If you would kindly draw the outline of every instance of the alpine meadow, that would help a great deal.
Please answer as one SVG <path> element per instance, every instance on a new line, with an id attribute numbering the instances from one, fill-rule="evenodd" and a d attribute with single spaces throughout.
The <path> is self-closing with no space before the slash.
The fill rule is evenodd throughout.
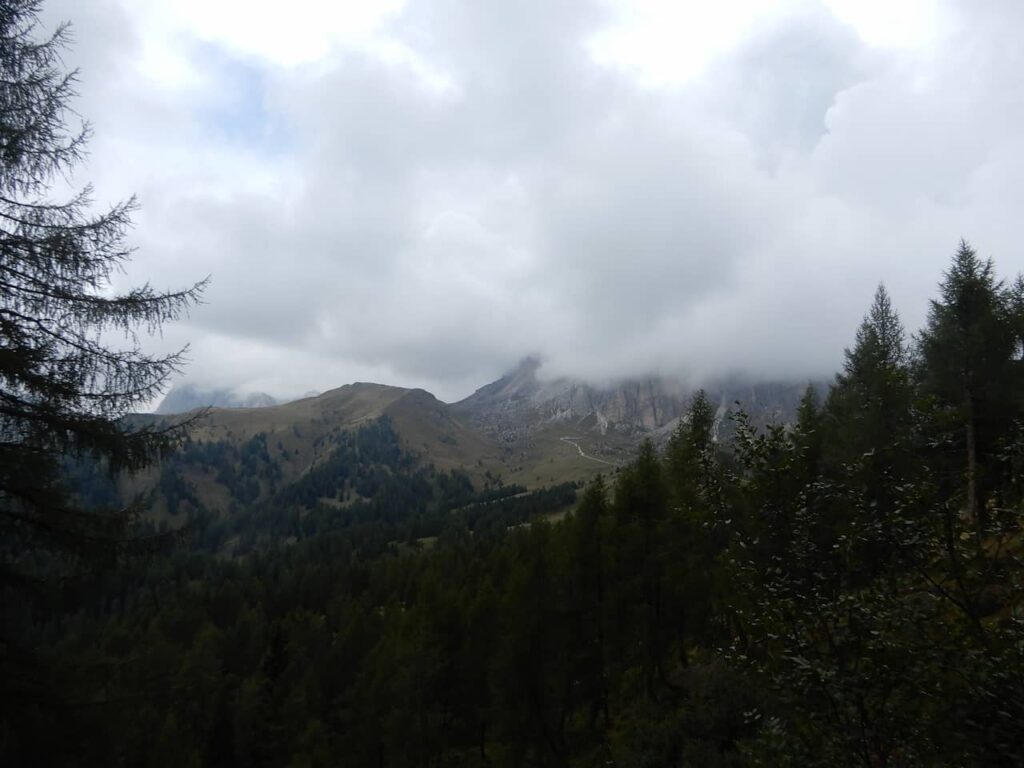
<path id="1" fill-rule="evenodd" d="M 718 5 L 608 0 L 302 2 L 0 0 L 0 762 L 5 766 L 470 767 L 891 768 L 1024 766 L 1024 272 L 1019 240 L 1024 106 L 1017 3 L 725 0 Z"/>

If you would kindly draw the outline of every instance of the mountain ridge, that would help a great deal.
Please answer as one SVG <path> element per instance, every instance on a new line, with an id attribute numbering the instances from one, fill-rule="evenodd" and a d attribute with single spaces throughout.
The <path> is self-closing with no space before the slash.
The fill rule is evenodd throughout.
<path id="1" fill-rule="evenodd" d="M 678 380 L 651 376 L 599 386 L 566 377 L 543 379 L 539 360 L 527 357 L 518 366 L 456 403 L 445 403 L 426 390 L 359 381 L 289 402 L 244 407 L 235 405 L 188 412 L 197 419 L 190 435 L 193 455 L 226 456 L 241 470 L 246 455 L 258 453 L 267 478 L 246 489 L 242 497 L 259 502 L 330 461 L 342 437 L 385 419 L 406 452 L 418 466 L 462 474 L 478 489 L 509 483 L 529 489 L 585 482 L 599 473 L 613 473 L 632 458 L 640 441 L 649 438 L 663 445 L 685 414 L 695 390 Z M 743 383 L 735 380 L 707 390 L 716 406 L 716 432 L 727 430 L 734 400 L 742 400 L 756 425 L 792 420 L 805 385 L 794 383 Z M 238 507 L 238 489 L 231 486 L 233 474 L 212 458 L 207 466 L 198 460 L 176 470 L 207 508 L 221 513 Z M 130 482 L 132 492 L 147 492 L 160 486 L 163 469 L 155 468 Z M 154 422 L 183 415 L 155 414 L 140 418 Z"/>
<path id="2" fill-rule="evenodd" d="M 616 434 L 634 438 L 649 435 L 657 438 L 671 432 L 685 413 L 697 388 L 678 378 L 651 376 L 624 379 L 601 386 L 566 377 L 546 380 L 537 375 L 542 366 L 536 358 L 527 357 L 513 370 L 453 405 L 456 411 L 503 442 L 512 444 L 527 437 L 527 433 L 556 425 L 571 426 L 604 436 Z M 704 389 L 718 409 L 718 421 L 722 422 L 738 400 L 757 425 L 791 420 L 808 383 L 824 389 L 826 382 L 750 382 L 735 378 L 709 384 Z"/>

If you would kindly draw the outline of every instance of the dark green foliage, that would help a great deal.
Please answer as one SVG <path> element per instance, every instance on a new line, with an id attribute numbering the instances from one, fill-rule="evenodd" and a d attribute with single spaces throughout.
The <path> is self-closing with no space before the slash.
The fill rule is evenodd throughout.
<path id="1" fill-rule="evenodd" d="M 111 276 L 131 254 L 123 239 L 133 205 L 130 201 L 98 215 L 90 214 L 88 190 L 64 203 L 47 199 L 52 179 L 71 170 L 81 157 L 89 128 L 67 129 L 76 75 L 60 71 L 60 55 L 68 34 L 65 26 L 39 43 L 36 22 L 39 2 L 22 0 L 6 3 L 0 19 L 0 76 L 5 84 L 0 93 L 0 298 L 0 430 L 5 437 L 0 448 L 0 509 L 5 541 L 25 548 L 70 553 L 103 550 L 123 537 L 126 514 L 84 515 L 71 498 L 60 474 L 66 457 L 86 456 L 103 459 L 111 472 L 139 467 L 174 444 L 184 430 L 130 429 L 119 418 L 159 393 L 182 356 L 152 357 L 141 351 L 135 335 L 139 327 L 151 331 L 181 315 L 198 297 L 200 286 L 176 293 L 157 293 L 147 286 L 119 296 L 104 295 Z M 101 338 L 102 331 L 123 331 L 131 343 L 124 349 L 109 348 Z M 24 575 L 24 565 L 4 557 L 4 572 Z"/>
<path id="2" fill-rule="evenodd" d="M 124 239 L 134 205 L 132 200 L 94 214 L 88 187 L 65 201 L 51 198 L 52 184 L 70 176 L 83 155 L 90 128 L 77 125 L 72 106 L 77 74 L 63 71 L 61 55 L 70 33 L 65 25 L 49 35 L 38 27 L 38 0 L 8 0 L 0 6 L 0 472 L 0 627 L 0 675 L 6 686 L 0 717 L 0 755 L 10 764 L 31 764 L 36 738 L 60 742 L 64 723 L 82 702 L 63 701 L 56 682 L 71 673 L 35 651 L 32 639 L 14 631 L 26 623 L 42 624 L 74 609 L 89 572 L 101 571 L 129 553 L 150 550 L 160 539 L 141 540 L 130 528 L 138 506 L 88 508 L 73 493 L 64 473 L 69 461 L 87 457 L 113 473 L 139 468 L 168 452 L 182 437 L 186 424 L 165 430 L 135 428 L 120 418 L 159 395 L 182 355 L 150 356 L 141 349 L 137 332 L 156 332 L 164 322 L 178 318 L 200 297 L 201 284 L 178 292 L 159 292 L 146 285 L 117 295 L 110 293 L 111 277 L 132 254 Z M 63 748 L 73 755 L 76 735 L 70 727 Z M 119 347 L 109 345 L 112 330 L 127 340 Z M 110 501 L 100 493 L 88 501 Z"/>
<path id="3" fill-rule="evenodd" d="M 667 454 L 676 501 L 692 513 L 702 505 L 701 484 L 708 475 L 709 463 L 714 457 L 715 450 L 713 433 L 715 414 L 704 390 L 698 390 L 685 417 L 681 420 L 668 445 Z"/>
<path id="4" fill-rule="evenodd" d="M 266 435 L 257 436 L 238 449 L 225 442 L 187 443 L 179 455 L 165 462 L 157 494 L 171 511 L 177 506 L 190 509 L 187 527 L 194 545 L 208 551 L 242 555 L 271 542 L 300 540 L 339 533 L 362 551 L 379 553 L 395 542 L 410 542 L 446 535 L 450 531 L 468 531 L 480 538 L 500 536 L 511 526 L 568 509 L 576 500 L 576 488 L 570 483 L 529 493 L 519 486 L 502 486 L 478 492 L 464 472 L 443 472 L 420 464 L 403 447 L 389 420 L 384 417 L 353 430 L 336 434 L 323 457 L 298 479 L 268 493 L 264 489 L 274 489 L 281 468 L 266 455 Z M 197 500 L 187 482 L 177 483 L 183 469 L 201 467 L 229 491 L 237 505 L 229 514 L 210 512 Z"/>
<path id="5" fill-rule="evenodd" d="M 1024 763 L 1024 580 L 1021 475 L 1024 435 L 1012 392 L 1019 348 L 996 343 L 979 364 L 991 379 L 975 401 L 978 502 L 984 500 L 985 525 L 965 513 L 965 411 L 951 384 L 946 321 L 929 323 L 914 364 L 887 294 L 880 287 L 838 377 L 822 400 L 808 387 L 793 424 L 756 429 L 740 409 L 723 445 L 714 409 L 699 392 L 662 453 L 649 441 L 611 483 L 599 478 L 583 491 L 572 514 L 553 524 L 547 519 L 577 502 L 571 485 L 530 493 L 516 487 L 475 490 L 466 475 L 425 467 L 405 451 L 387 418 L 336 436 L 300 481 L 278 487 L 264 435 L 238 447 L 193 443 L 162 466 L 163 496 L 188 518 L 193 546 L 110 575 L 104 585 L 79 595 L 76 619 L 44 628 L 22 621 L 23 632 L 78 663 L 100 662 L 68 684 L 68 701 L 83 705 L 63 720 L 47 757 L 86 764 L 169 765 L 606 766 L 1010 766 Z M 239 508 L 216 517 L 194 499 L 180 473 L 197 463 L 217 470 Z M 985 266 L 959 253 L 952 274 L 976 272 L 997 297 L 1000 334 L 1019 327 L 1020 285 L 1003 291 Z M 1007 418 L 982 420 L 992 407 Z"/>
<path id="6" fill-rule="evenodd" d="M 845 536 L 853 548 L 854 561 L 847 565 L 860 573 L 875 574 L 893 554 L 889 544 L 895 535 L 889 517 L 901 486 L 919 480 L 921 438 L 915 410 L 915 394 L 903 329 L 884 286 L 879 285 L 869 312 L 857 332 L 854 348 L 846 350 L 843 370 L 836 378 L 818 422 L 823 468 L 830 482 L 829 493 L 832 503 L 826 520 L 834 537 Z"/>
<path id="7" fill-rule="evenodd" d="M 920 338 L 921 361 L 919 375 L 923 395 L 929 397 L 932 425 L 945 457 L 945 473 L 951 481 L 962 478 L 962 502 L 967 515 L 984 530 L 988 515 L 987 506 L 1003 480 L 992 460 L 1007 425 L 1021 414 L 1021 327 L 1019 282 L 1009 290 L 995 277 L 992 260 L 982 261 L 968 244 L 962 241 L 951 266 L 940 286 L 940 298 L 931 304 L 927 325 Z"/>
<path id="8" fill-rule="evenodd" d="M 172 467 L 164 467 L 160 474 L 157 490 L 165 501 L 169 513 L 173 516 L 178 515 L 182 503 L 187 503 L 194 507 L 198 507 L 199 503 L 196 497 L 194 488 Z"/>

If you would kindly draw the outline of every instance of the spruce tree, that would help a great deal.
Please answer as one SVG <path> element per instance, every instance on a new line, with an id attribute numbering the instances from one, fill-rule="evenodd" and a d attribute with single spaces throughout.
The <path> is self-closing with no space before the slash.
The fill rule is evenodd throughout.
<path id="1" fill-rule="evenodd" d="M 919 465 L 915 455 L 913 408 L 914 393 L 903 326 L 883 285 L 879 285 L 870 308 L 857 331 L 854 346 L 846 350 L 843 369 L 830 389 L 822 417 L 824 474 L 844 492 L 835 494 L 826 520 L 835 535 L 844 535 L 854 542 L 860 564 L 871 574 L 890 561 L 894 550 L 893 516 L 896 503 L 896 489 L 906 482 Z"/>
<path id="2" fill-rule="evenodd" d="M 608 518 L 608 497 L 603 477 L 599 475 L 589 485 L 575 511 L 571 525 L 571 542 L 572 582 L 571 601 L 579 626 L 580 642 L 574 657 L 577 694 L 588 711 L 588 730 L 595 733 L 600 715 L 606 728 L 609 722 L 608 686 L 605 670 L 606 645 L 604 619 L 607 585 L 605 545 L 602 534 Z"/>
<path id="3" fill-rule="evenodd" d="M 844 369 L 837 377 L 829 396 L 831 411 L 842 418 L 852 417 L 861 420 L 861 428 L 853 430 L 854 434 L 845 434 L 847 443 L 852 436 L 858 450 L 882 443 L 902 426 L 910 405 L 910 387 L 907 349 L 904 330 L 884 285 L 879 284 L 870 309 L 857 331 L 853 348 L 845 350 Z"/>
<path id="4" fill-rule="evenodd" d="M 824 425 L 828 435 L 825 445 L 832 471 L 855 472 L 853 480 L 865 490 L 869 500 L 879 507 L 886 507 L 890 501 L 887 492 L 905 469 L 910 453 L 913 391 L 904 329 L 884 285 L 879 284 L 871 306 L 857 331 L 853 348 L 845 350 L 844 370 L 837 376 L 826 401 Z"/>
<path id="5" fill-rule="evenodd" d="M 920 337 L 920 377 L 923 391 L 932 398 L 938 419 L 948 435 L 950 448 L 962 457 L 959 463 L 962 469 L 953 473 L 963 478 L 963 505 L 968 517 L 985 528 L 985 505 L 995 486 L 993 459 L 999 442 L 1020 412 L 1017 390 L 1020 380 L 1020 321 L 1016 311 L 1015 294 L 996 278 L 992 261 L 981 259 L 966 241 L 962 241 L 940 286 L 940 297 L 931 304 L 926 326 Z"/>
<path id="6" fill-rule="evenodd" d="M 37 618 L 41 605 L 37 599 L 51 585 L 74 584 L 75 565 L 100 566 L 138 542 L 129 532 L 134 508 L 94 511 L 83 509 L 62 477 L 68 460 L 85 459 L 101 461 L 111 472 L 141 467 L 179 440 L 183 428 L 133 428 L 122 417 L 153 400 L 182 361 L 182 353 L 156 357 L 143 351 L 137 332 L 155 332 L 199 299 L 202 283 L 180 291 L 160 292 L 147 285 L 114 294 L 110 280 L 132 254 L 125 237 L 135 203 L 132 199 L 94 214 L 88 187 L 64 200 L 53 195 L 54 182 L 68 179 L 83 155 L 90 132 L 88 124 L 72 125 L 77 71 L 64 72 L 61 55 L 70 38 L 67 24 L 44 38 L 39 27 L 40 0 L 3 0 L 0 4 L 0 542 L 0 607 L 0 672 L 12 696 L 10 712 L 28 713 L 18 694 L 28 694 L 43 675 L 32 655 L 22 656 L 14 633 L 30 609 Z M 18 738 L 5 715 L 6 738 Z M 123 336 L 120 347 L 110 341 Z"/>
<path id="7" fill-rule="evenodd" d="M 816 390 L 813 384 L 808 384 L 799 402 L 792 437 L 801 454 L 801 468 L 804 472 L 805 482 L 812 482 L 817 476 L 820 470 L 822 447 L 821 418 L 821 408 Z"/>
<path id="8" fill-rule="evenodd" d="M 686 413 L 679 423 L 669 441 L 666 451 L 670 478 L 676 501 L 682 510 L 691 511 L 698 507 L 701 501 L 700 496 L 706 467 L 713 451 L 715 437 L 714 433 L 715 411 L 704 390 L 700 389 L 694 396 Z"/>

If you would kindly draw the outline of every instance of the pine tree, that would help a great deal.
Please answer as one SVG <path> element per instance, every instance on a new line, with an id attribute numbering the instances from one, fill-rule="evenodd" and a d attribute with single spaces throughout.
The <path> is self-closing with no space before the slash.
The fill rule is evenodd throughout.
<path id="1" fill-rule="evenodd" d="M 912 451 L 911 438 L 913 389 L 903 326 L 884 285 L 880 285 L 857 333 L 853 348 L 846 350 L 843 371 L 829 391 L 823 415 L 824 447 L 831 470 L 847 474 L 854 471 L 852 479 L 862 486 L 868 500 L 879 508 L 885 509 L 891 502 L 889 491 L 906 469 Z"/>
<path id="2" fill-rule="evenodd" d="M 845 373 L 848 379 L 864 378 L 881 370 L 897 370 L 906 364 L 906 353 L 904 328 L 892 304 L 884 284 L 878 284 L 871 308 L 858 330 L 854 350 L 846 350 Z"/>
<path id="3" fill-rule="evenodd" d="M 853 433 L 844 435 L 844 442 L 855 441 L 854 450 L 860 450 L 881 444 L 904 426 L 909 411 L 911 390 L 904 330 L 884 285 L 879 284 L 871 307 L 857 331 L 854 348 L 845 350 L 844 371 L 838 375 L 829 396 L 829 408 L 836 417 L 860 419 L 860 423 Z"/>
<path id="4" fill-rule="evenodd" d="M 914 395 L 904 330 L 884 285 L 879 285 L 870 309 L 857 331 L 853 348 L 845 350 L 844 368 L 831 387 L 822 416 L 824 471 L 829 480 L 839 483 L 844 492 L 834 496 L 827 522 L 835 535 L 844 534 L 857 544 L 859 558 L 872 574 L 892 557 L 892 518 L 895 502 L 895 489 L 907 480 L 916 467 L 912 404 Z"/>
<path id="5" fill-rule="evenodd" d="M 1015 311 L 1014 293 L 996 279 L 992 260 L 981 260 L 966 241 L 962 241 L 940 286 L 940 298 L 931 304 L 926 326 L 920 337 L 920 376 L 923 390 L 935 400 L 940 418 L 949 428 L 952 446 L 961 450 L 964 504 L 968 518 L 985 527 L 985 504 L 994 487 L 992 459 L 997 444 L 1019 413 L 1017 390 L 1020 377 L 1020 323 Z"/>
<path id="6" fill-rule="evenodd" d="M 141 467 L 173 443 L 182 430 L 130 429 L 121 418 L 155 398 L 182 361 L 182 353 L 154 357 L 142 351 L 136 330 L 157 331 L 164 322 L 178 318 L 199 296 L 202 284 L 177 292 L 159 292 L 146 285 L 116 296 L 108 294 L 112 275 L 132 254 L 124 239 L 134 201 L 130 200 L 99 214 L 91 213 L 88 187 L 66 202 L 52 201 L 48 196 L 53 179 L 67 175 L 81 158 L 90 127 L 71 132 L 67 126 L 77 74 L 60 72 L 60 54 L 69 37 L 66 24 L 42 42 L 36 42 L 39 0 L 12 0 L 0 9 L 0 358 L 0 512 L 5 539 L 23 553 L 42 547 L 68 554 L 107 548 L 124 537 L 125 515 L 88 515 L 78 508 L 60 479 L 64 457 L 89 456 L 106 461 L 111 471 Z M 9 549 L 2 561 L 8 578 L 21 569 Z M 128 342 L 125 348 L 109 346 L 110 331 L 124 332 Z"/>
<path id="7" fill-rule="evenodd" d="M 572 601 L 579 625 L 580 642 L 575 659 L 575 676 L 578 682 L 579 694 L 588 711 L 589 731 L 595 731 L 599 715 L 603 716 L 603 723 L 606 728 L 609 722 L 608 689 L 605 668 L 606 647 L 604 622 L 606 586 L 605 546 L 602 540 L 602 529 L 608 518 L 608 499 L 603 477 L 599 475 L 587 488 L 574 514 L 571 526 L 572 535 L 571 550 L 573 569 Z"/>
<path id="8" fill-rule="evenodd" d="M 801 467 L 805 475 L 805 482 L 812 482 L 817 476 L 820 468 L 822 448 L 821 418 L 821 409 L 817 392 L 812 384 L 808 384 L 802 396 L 797 409 L 796 420 L 793 432 L 793 439 L 801 454 Z"/>
<path id="9" fill-rule="evenodd" d="M 670 476 L 676 499 L 682 509 L 692 510 L 699 505 L 702 476 L 714 443 L 714 430 L 715 412 L 704 390 L 700 389 L 694 396 L 686 414 L 680 421 L 670 440 L 666 451 Z"/>
<path id="10" fill-rule="evenodd" d="M 104 462 L 111 472 L 141 467 L 181 438 L 183 426 L 163 430 L 129 427 L 122 417 L 153 399 L 182 361 L 182 353 L 155 357 L 142 351 L 136 331 L 155 332 L 199 299 L 202 283 L 177 292 L 159 292 L 147 285 L 113 295 L 110 278 L 132 254 L 124 239 L 135 203 L 133 199 L 93 214 L 88 186 L 65 201 L 53 198 L 54 181 L 67 179 L 84 154 L 90 126 L 70 127 L 77 72 L 63 72 L 61 54 L 69 39 L 69 27 L 63 24 L 51 36 L 39 39 L 40 0 L 0 1 L 0 542 L 0 627 L 0 673 L 16 698 L 35 665 L 15 652 L 14 628 L 43 586 L 66 581 L 75 565 L 100 563 L 137 543 L 128 531 L 135 509 L 90 512 L 81 508 L 62 477 L 68 459 L 89 458 Z M 112 346 L 108 340 L 118 331 L 126 337 L 123 346 Z"/>

